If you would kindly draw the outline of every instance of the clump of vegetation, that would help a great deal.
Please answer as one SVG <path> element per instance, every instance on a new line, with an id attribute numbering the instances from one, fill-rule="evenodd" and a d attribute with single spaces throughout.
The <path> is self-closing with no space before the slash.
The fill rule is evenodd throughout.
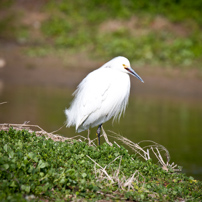
<path id="1" fill-rule="evenodd" d="M 11 127 L 9 130 L 0 132 L 0 167 L 0 197 L 2 201 L 26 201 L 51 200 L 68 201 L 80 199 L 84 200 L 98 200 L 102 199 L 109 200 L 124 200 L 147 201 L 173 201 L 180 200 L 201 201 L 202 193 L 202 182 L 195 180 L 191 177 L 188 177 L 183 174 L 174 172 L 172 169 L 165 170 L 151 161 L 153 160 L 142 161 L 135 155 L 130 155 L 124 147 L 115 145 L 111 146 L 105 143 L 98 147 L 89 146 L 86 142 L 73 140 L 59 141 L 56 142 L 43 136 L 38 136 L 25 130 L 15 130 Z"/>

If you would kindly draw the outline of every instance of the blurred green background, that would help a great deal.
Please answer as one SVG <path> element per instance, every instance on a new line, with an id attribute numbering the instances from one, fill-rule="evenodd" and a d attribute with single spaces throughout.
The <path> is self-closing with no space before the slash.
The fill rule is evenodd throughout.
<path id="1" fill-rule="evenodd" d="M 119 55 L 123 55 L 140 65 L 146 64 L 163 67 L 167 66 L 172 67 L 177 66 L 183 68 L 192 67 L 201 69 L 202 55 L 202 34 L 201 30 L 202 22 L 202 0 L 193 1 L 185 0 L 153 0 L 149 1 L 145 0 L 136 1 L 130 0 L 113 0 L 109 1 L 101 0 L 77 0 L 73 1 L 69 0 L 49 1 L 31 1 L 21 0 L 15 1 L 9 0 L 5 0 L 0 2 L 0 8 L 2 13 L 0 23 L 0 37 L 3 39 L 11 39 L 23 44 L 30 45 L 26 53 L 31 56 L 41 56 L 49 54 L 53 51 L 61 50 L 75 52 L 84 52 L 93 57 L 97 57 L 107 59 Z M 29 9 L 35 7 L 38 12 L 38 16 L 33 16 L 29 17 Z M 23 8 L 28 8 L 24 10 L 18 7 L 21 2 Z M 36 22 L 32 23 L 32 18 L 36 18 Z"/>

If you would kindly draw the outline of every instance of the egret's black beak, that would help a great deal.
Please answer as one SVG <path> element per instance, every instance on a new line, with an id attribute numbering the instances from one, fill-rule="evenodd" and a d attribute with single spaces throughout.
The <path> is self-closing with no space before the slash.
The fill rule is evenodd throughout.
<path id="1" fill-rule="evenodd" d="M 126 66 L 124 68 L 132 75 L 139 79 L 140 81 L 144 83 L 143 79 L 130 67 Z"/>

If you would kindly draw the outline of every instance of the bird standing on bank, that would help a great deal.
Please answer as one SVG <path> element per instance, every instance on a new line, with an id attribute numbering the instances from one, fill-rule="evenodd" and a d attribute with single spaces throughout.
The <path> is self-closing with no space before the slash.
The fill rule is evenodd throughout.
<path id="1" fill-rule="evenodd" d="M 127 105 L 130 92 L 130 78 L 128 73 L 138 78 L 142 82 L 144 82 L 140 76 L 131 68 L 130 63 L 128 59 L 122 56 L 118 56 L 106 63 L 104 65 L 88 74 L 81 82 L 78 86 L 76 91 L 72 94 L 75 96 L 69 109 L 64 110 L 67 118 L 67 127 L 76 125 L 76 131 L 79 132 L 86 130 L 92 127 L 98 126 L 97 133 L 98 139 L 98 143 L 100 146 L 100 133 L 102 124 L 114 117 L 113 119 L 120 118 L 121 114 L 125 112 L 126 105 Z"/>

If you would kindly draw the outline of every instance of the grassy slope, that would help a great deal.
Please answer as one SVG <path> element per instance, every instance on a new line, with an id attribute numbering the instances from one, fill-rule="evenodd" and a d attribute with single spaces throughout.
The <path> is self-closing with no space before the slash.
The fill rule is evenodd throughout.
<path id="1" fill-rule="evenodd" d="M 73 141 L 67 142 L 55 142 L 52 140 L 37 136 L 26 131 L 17 131 L 10 128 L 9 132 L 0 131 L 0 167 L 0 197 L 1 201 L 23 201 L 31 199 L 34 201 L 41 200 L 58 200 L 63 201 L 73 200 L 81 198 L 88 200 L 110 199 L 144 201 L 152 200 L 163 201 L 173 201 L 183 199 L 187 201 L 201 201 L 202 197 L 202 182 L 194 180 L 192 177 L 188 177 L 183 174 L 170 171 L 167 172 L 150 161 L 144 162 L 140 160 L 134 155 L 130 156 L 124 147 L 120 148 L 116 146 L 110 147 L 106 143 L 96 148 L 88 145 L 84 142 Z M 112 180 L 107 179 L 105 174 L 100 171 L 98 166 L 95 167 L 95 163 L 87 157 L 87 155 L 103 167 L 107 166 L 106 171 L 112 178 L 117 172 L 120 169 L 117 177 Z M 122 185 L 135 173 L 131 188 L 125 187 Z M 112 162 L 116 157 L 120 157 L 113 162 Z M 122 157 L 121 164 L 119 158 Z"/>

